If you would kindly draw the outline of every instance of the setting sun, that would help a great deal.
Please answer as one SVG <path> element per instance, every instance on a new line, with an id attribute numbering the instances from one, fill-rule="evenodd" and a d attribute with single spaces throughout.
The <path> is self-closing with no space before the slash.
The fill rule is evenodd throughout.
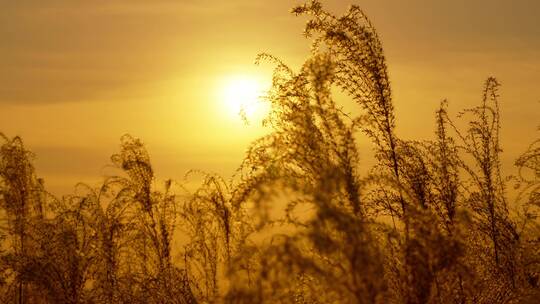
<path id="1" fill-rule="evenodd" d="M 261 84 L 257 79 L 248 77 L 232 77 L 224 81 L 221 94 L 222 94 L 222 101 L 224 106 L 231 115 L 236 118 L 241 117 L 248 119 L 255 119 L 265 114 L 266 110 L 266 105 L 261 98 L 264 94 L 264 90 Z"/>

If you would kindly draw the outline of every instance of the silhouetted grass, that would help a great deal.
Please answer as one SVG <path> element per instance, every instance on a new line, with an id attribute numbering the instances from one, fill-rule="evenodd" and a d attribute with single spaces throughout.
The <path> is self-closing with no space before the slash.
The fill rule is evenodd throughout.
<path id="1" fill-rule="evenodd" d="M 292 13 L 308 16 L 305 35 L 313 39 L 312 54 L 296 72 L 279 59 L 266 53 L 257 58 L 275 63 L 272 87 L 266 97 L 272 108 L 264 122 L 272 131 L 251 144 L 236 174 L 229 180 L 205 172 L 202 184 L 194 192 L 178 186 L 172 181 L 156 182 L 149 156 L 140 140 L 127 135 L 121 138 L 120 152 L 111 157 L 119 176 L 106 177 L 99 188 L 80 184 L 73 194 L 58 198 L 49 194 L 34 172 L 31 155 L 20 139 L 3 136 L 0 151 L 0 205 L 1 209 L 0 296 L 2 303 L 457 303 L 535 303 L 539 296 L 540 255 L 538 209 L 540 205 L 540 151 L 537 140 L 516 162 L 520 174 L 513 179 L 519 192 L 516 204 L 509 203 L 506 191 L 512 181 L 501 173 L 499 133 L 501 126 L 498 99 L 498 81 L 488 77 L 478 106 L 465 110 L 457 119 L 468 122 L 464 130 L 447 113 L 448 102 L 443 101 L 434 116 L 437 127 L 432 140 L 398 138 L 391 89 L 382 46 L 374 27 L 359 7 L 353 6 L 341 17 L 326 12 L 317 0 L 294 8 Z M 359 150 L 357 134 L 364 133 L 375 147 L 376 165 L 371 168 L 358 167 L 360 155 L 371 152 Z M 344 112 L 331 94 L 335 87 L 345 92 L 360 110 L 354 115 Z M 282 207 L 284 216 L 276 218 L 269 212 Z"/>

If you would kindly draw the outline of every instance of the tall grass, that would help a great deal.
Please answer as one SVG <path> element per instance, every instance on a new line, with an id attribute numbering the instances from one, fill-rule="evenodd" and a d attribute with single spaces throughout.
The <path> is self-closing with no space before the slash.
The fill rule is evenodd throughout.
<path id="1" fill-rule="evenodd" d="M 272 108 L 263 123 L 272 131 L 250 145 L 236 173 L 229 179 L 204 172 L 202 184 L 193 191 L 173 181 L 156 181 L 148 152 L 140 140 L 127 135 L 121 138 L 120 151 L 110 159 L 118 174 L 105 178 L 99 187 L 78 184 L 73 194 L 57 198 L 47 192 L 32 166 L 33 156 L 18 138 L 2 137 L 0 152 L 0 207 L 1 211 L 0 292 L 2 303 L 534 303 L 540 295 L 539 193 L 540 185 L 540 151 L 537 140 L 515 161 L 520 174 L 508 179 L 501 170 L 499 84 L 495 78 L 487 78 L 478 106 L 465 110 L 456 118 L 450 117 L 446 100 L 434 112 L 435 130 L 432 140 L 400 138 L 395 130 L 396 121 L 387 66 L 381 42 L 372 23 L 358 6 L 352 6 L 343 16 L 335 16 L 325 10 L 320 2 L 314 0 L 291 10 L 294 14 L 308 16 L 305 35 L 313 40 L 312 53 L 296 72 L 281 60 L 264 52 L 257 59 L 275 64 L 272 87 L 265 98 Z M 359 139 L 372 142 L 377 163 L 372 167 L 359 167 L 359 158 L 372 152 L 359 149 Z M 358 107 L 356 114 L 346 113 L 332 94 L 337 87 Z M 515 203 L 509 201 L 507 191 L 513 182 L 519 194 Z"/>

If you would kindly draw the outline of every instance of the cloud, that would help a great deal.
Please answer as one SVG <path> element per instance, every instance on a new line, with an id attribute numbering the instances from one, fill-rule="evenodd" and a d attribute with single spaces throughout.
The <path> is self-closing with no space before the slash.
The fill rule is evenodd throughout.
<path id="1" fill-rule="evenodd" d="M 151 84 L 191 73 L 204 66 L 228 60 L 225 55 L 237 56 L 246 53 L 248 62 L 260 51 L 272 51 L 309 44 L 300 38 L 302 19 L 291 17 L 287 12 L 291 5 L 290 1 L 277 1 L 271 4 L 266 1 L 176 1 L 170 0 L 148 1 L 137 0 L 87 1 L 56 0 L 49 1 L 22 0 L 3 2 L 0 18 L 0 103 L 52 103 L 96 100 L 105 97 L 112 99 L 121 91 L 124 97 L 145 95 L 144 88 Z M 536 26 L 540 1 L 461 1 L 447 2 L 419 0 L 415 1 L 382 1 L 366 0 L 361 4 L 380 32 L 391 63 L 422 61 L 426 54 L 442 62 L 462 53 L 480 52 L 494 54 L 504 53 L 506 57 L 536 56 L 540 47 L 540 27 Z M 344 10 L 350 1 L 323 1 L 329 7 L 338 13 Z"/>
<path id="2" fill-rule="evenodd" d="M 137 91 L 147 84 L 169 79 L 185 73 L 212 60 L 220 50 L 234 50 L 241 53 L 247 42 L 258 40 L 257 27 L 261 27 L 257 19 L 263 11 L 263 2 L 253 3 L 249 1 L 130 1 L 21 1 L 7 2 L 0 12 L 0 93 L 0 103 L 49 103 L 86 101 L 109 95 L 115 91 L 124 90 L 126 94 L 140 95 Z M 255 27 L 245 27 L 248 22 Z M 288 14 L 284 8 L 281 14 Z M 202 53 L 208 58 L 201 58 Z M 257 51 L 250 55 L 255 56 Z"/>

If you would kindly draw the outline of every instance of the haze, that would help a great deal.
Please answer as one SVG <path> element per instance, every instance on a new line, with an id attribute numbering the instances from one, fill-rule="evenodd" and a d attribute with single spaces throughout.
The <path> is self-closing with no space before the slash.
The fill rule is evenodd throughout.
<path id="1" fill-rule="evenodd" d="M 309 42 L 301 37 L 304 20 L 287 13 L 295 3 L 290 1 L 45 1 L 6 1 L 0 1 L 0 130 L 9 136 L 20 135 L 25 141 L 26 147 L 35 153 L 38 175 L 45 178 L 48 188 L 57 193 L 67 193 L 78 181 L 91 182 L 100 180 L 104 166 L 109 163 L 109 156 L 117 150 L 119 137 L 127 132 L 146 142 L 159 178 L 181 178 L 187 170 L 195 168 L 230 175 L 239 163 L 249 142 L 265 131 L 256 122 L 246 125 L 223 109 L 222 83 L 231 77 L 252 77 L 268 82 L 272 65 L 255 66 L 253 62 L 258 52 L 270 52 L 295 67 L 302 63 L 309 51 Z M 479 102 L 483 81 L 491 74 L 502 82 L 501 96 L 503 131 L 504 162 L 507 167 L 535 136 L 540 106 L 540 3 L 536 1 L 427 1 L 357 1 L 371 18 L 383 41 L 390 71 L 398 120 L 398 133 L 404 137 L 428 137 L 432 135 L 434 112 L 441 98 L 448 98 L 452 114 Z M 326 7 L 339 14 L 347 8 L 349 1 L 325 1 Z"/>

